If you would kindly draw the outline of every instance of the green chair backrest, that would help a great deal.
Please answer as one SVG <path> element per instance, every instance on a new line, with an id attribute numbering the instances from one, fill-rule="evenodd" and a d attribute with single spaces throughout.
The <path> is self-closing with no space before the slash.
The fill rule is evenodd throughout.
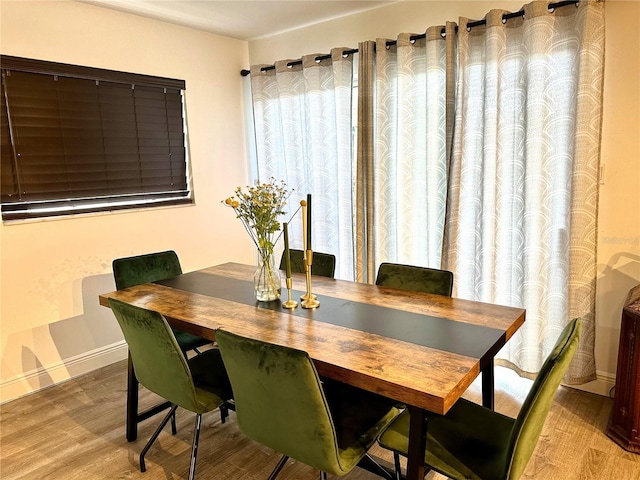
<path id="1" fill-rule="evenodd" d="M 283 454 L 327 473 L 344 475 L 339 463 L 335 428 L 316 369 L 306 352 L 243 337 L 218 328 L 216 338 L 231 384 L 236 405 L 237 421 L 242 432 L 250 438 Z"/>
<path id="2" fill-rule="evenodd" d="M 171 278 L 182 274 L 180 262 L 174 250 L 166 251 L 116 259 L 112 263 L 115 282 L 118 290 L 145 283 Z M 183 351 L 187 351 L 198 348 L 212 342 L 201 337 L 172 328 L 174 334 Z"/>
<path id="3" fill-rule="evenodd" d="M 312 275 L 334 278 L 335 275 L 336 259 L 335 255 L 318 252 L 313 252 Z M 290 249 L 290 254 L 291 268 L 292 272 L 301 273 L 305 273 L 304 253 L 302 250 Z M 284 271 L 285 267 L 284 251 L 283 252 L 280 263 L 280 269 Z"/>
<path id="4" fill-rule="evenodd" d="M 182 270 L 178 257 L 175 251 L 166 251 L 116 259 L 112 263 L 115 282 L 118 290 L 141 284 L 170 278 L 181 274 Z"/>
<path id="5" fill-rule="evenodd" d="M 567 325 L 559 337 L 553 349 L 545 361 L 525 400 L 514 425 L 506 458 L 505 479 L 518 479 L 522 474 L 534 450 L 540 435 L 546 417 L 561 381 L 578 347 L 581 333 L 581 318 L 576 318 Z"/>
<path id="6" fill-rule="evenodd" d="M 453 287 L 453 273 L 449 271 L 429 268 L 385 262 L 380 265 L 378 271 L 376 281 L 376 285 L 390 287 L 403 290 L 435 294 L 446 296 L 451 296 Z"/>
<path id="7" fill-rule="evenodd" d="M 128 346 L 138 381 L 145 387 L 169 401 L 193 412 L 203 413 L 200 405 L 196 398 L 195 387 L 187 361 L 180 348 L 171 329 L 166 320 L 160 313 L 125 303 L 116 299 L 110 298 L 109 304 L 121 328 Z"/>

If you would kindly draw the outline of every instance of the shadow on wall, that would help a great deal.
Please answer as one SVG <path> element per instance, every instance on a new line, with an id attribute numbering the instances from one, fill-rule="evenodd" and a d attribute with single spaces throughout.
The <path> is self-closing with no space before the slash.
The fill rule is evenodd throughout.
<path id="1" fill-rule="evenodd" d="M 100 305 L 98 297 L 100 294 L 116 290 L 112 274 L 104 274 L 86 277 L 81 280 L 82 310 L 82 315 L 62 320 L 48 325 L 51 338 L 61 359 L 72 359 L 81 357 L 119 342 L 123 342 L 123 336 L 113 315 L 109 309 Z"/>
<path id="2" fill-rule="evenodd" d="M 84 277 L 80 282 L 81 299 L 77 299 L 77 303 L 82 305 L 82 314 L 47 324 L 11 333 L 2 347 L 1 363 L 0 403 L 33 392 L 76 376 L 84 374 L 126 358 L 126 346 L 120 329 L 110 309 L 100 306 L 98 298 L 99 294 L 115 290 L 114 280 L 111 274 Z"/>
<path id="3" fill-rule="evenodd" d="M 597 310 L 598 336 L 597 340 L 598 344 L 605 345 L 617 346 L 619 341 L 621 315 L 624 304 L 630 290 L 640 283 L 640 255 L 628 252 L 618 252 L 612 256 L 606 265 L 598 265 L 597 292 Z M 608 362 L 614 372 L 617 361 L 617 348 L 607 352 Z"/>
<path id="4" fill-rule="evenodd" d="M 640 255 L 629 252 L 618 252 L 612 256 L 606 265 L 598 265 L 598 279 L 599 297 L 615 303 L 615 308 L 620 312 L 627 297 L 629 291 L 640 282 Z M 614 320 L 619 322 L 619 318 Z"/>
<path id="5" fill-rule="evenodd" d="M 35 354 L 31 349 L 23 345 L 22 348 L 22 361 L 23 371 L 28 372 L 42 372 L 37 376 L 27 376 L 26 380 L 33 391 L 53 384 L 54 380 L 48 373 Z"/>

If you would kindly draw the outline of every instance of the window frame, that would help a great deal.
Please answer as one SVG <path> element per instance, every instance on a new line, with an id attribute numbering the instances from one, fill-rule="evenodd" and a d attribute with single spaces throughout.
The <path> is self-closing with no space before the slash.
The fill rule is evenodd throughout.
<path id="1" fill-rule="evenodd" d="M 184 80 L 1 55 L 0 64 L 2 75 L 2 170 L 1 205 L 3 221 L 34 219 L 127 209 L 147 208 L 194 203 L 191 185 L 184 92 L 187 86 Z M 54 108 L 41 108 L 42 96 L 50 94 L 49 90 L 20 90 L 28 79 L 45 82 L 47 88 L 59 90 L 64 82 L 67 90 L 53 99 Z M 81 170 L 66 175 L 72 179 L 59 182 L 50 170 L 66 168 L 71 162 Z M 43 135 L 52 135 L 64 145 L 63 154 L 45 145 L 52 139 Z M 41 162 L 25 145 L 47 152 L 43 156 L 52 156 Z M 22 75 L 22 83 L 18 88 L 9 84 L 12 72 L 14 77 Z M 16 100 L 21 93 L 24 106 L 21 111 Z M 85 115 L 91 116 L 87 126 L 82 122 Z M 105 115 L 106 107 L 117 110 Z M 91 150 L 91 154 L 84 154 L 85 146 Z M 53 123 L 57 117 L 60 124 L 59 128 Z M 89 90 L 88 96 L 84 96 L 83 88 Z M 25 174 L 27 164 L 30 176 Z"/>

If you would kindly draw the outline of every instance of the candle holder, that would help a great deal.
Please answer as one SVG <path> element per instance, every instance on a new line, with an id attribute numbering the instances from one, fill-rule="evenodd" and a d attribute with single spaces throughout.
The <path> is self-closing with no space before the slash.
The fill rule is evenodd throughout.
<path id="1" fill-rule="evenodd" d="M 301 303 L 302 308 L 309 309 L 314 309 L 319 307 L 320 303 L 317 299 L 317 296 L 312 293 L 312 274 L 311 276 L 312 264 L 313 253 L 311 249 L 306 250 L 305 261 L 305 267 L 307 290 L 306 294 L 301 297 L 302 302 Z"/>
<path id="2" fill-rule="evenodd" d="M 303 261 L 305 277 L 306 285 L 306 289 L 305 293 L 300 296 L 300 300 L 304 301 L 311 297 L 312 301 L 317 299 L 317 296 L 311 292 L 311 266 L 307 262 L 308 254 L 306 248 L 303 252 Z"/>
<path id="3" fill-rule="evenodd" d="M 291 297 L 292 285 L 292 278 L 290 277 L 286 279 L 286 286 L 288 293 L 288 300 L 282 303 L 282 307 L 289 309 L 293 309 L 297 308 L 298 303 L 294 300 L 293 301 Z"/>

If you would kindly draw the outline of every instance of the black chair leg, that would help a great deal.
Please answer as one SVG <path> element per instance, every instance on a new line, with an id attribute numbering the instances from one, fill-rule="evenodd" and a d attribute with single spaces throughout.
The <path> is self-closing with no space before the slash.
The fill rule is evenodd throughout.
<path id="1" fill-rule="evenodd" d="M 402 480 L 401 466 L 400 461 L 400 457 L 399 453 L 395 452 L 394 453 L 394 460 L 395 472 L 396 480 Z"/>
<path id="2" fill-rule="evenodd" d="M 283 455 L 269 477 L 268 480 L 275 480 L 275 479 L 286 463 L 289 457 L 284 455 Z"/>
<path id="3" fill-rule="evenodd" d="M 224 405 L 222 405 L 219 407 L 220 411 L 221 423 L 224 424 L 229 414 L 228 413 L 228 408 Z"/>
<path id="4" fill-rule="evenodd" d="M 196 416 L 192 447 L 190 462 L 190 468 L 188 478 L 188 480 L 194 480 L 195 476 L 196 462 L 199 440 L 199 436 L 201 427 L 201 423 L 202 415 L 198 413 Z"/>
<path id="5" fill-rule="evenodd" d="M 176 415 L 174 410 L 174 413 L 171 418 L 171 430 L 173 435 L 176 435 L 177 431 L 176 424 Z"/>
<path id="6" fill-rule="evenodd" d="M 153 434 L 150 439 L 142 450 L 140 454 L 140 468 L 141 472 L 146 472 L 146 467 L 144 459 L 145 456 L 151 446 L 157 438 L 164 427 L 168 422 L 175 414 L 175 412 L 178 406 L 173 404 L 169 412 L 162 421 Z"/>
<path id="7" fill-rule="evenodd" d="M 379 463 L 370 455 L 367 453 L 361 460 L 358 465 L 359 466 L 387 480 L 397 480 L 397 472 L 393 472 L 384 467 Z"/>
<path id="8" fill-rule="evenodd" d="M 235 411 L 235 405 L 233 401 L 234 400 L 228 400 L 223 403 L 219 408 L 220 409 L 221 423 L 225 423 L 226 419 L 229 415 L 229 411 L 231 410 Z"/>

